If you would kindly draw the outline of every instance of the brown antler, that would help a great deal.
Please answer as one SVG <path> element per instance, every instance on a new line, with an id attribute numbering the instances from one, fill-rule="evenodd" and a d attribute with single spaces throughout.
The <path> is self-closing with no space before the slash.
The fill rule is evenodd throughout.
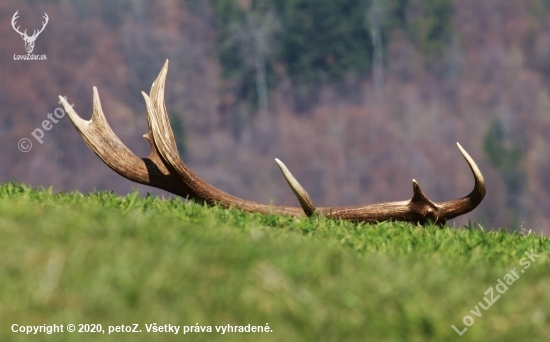
<path id="1" fill-rule="evenodd" d="M 167 60 L 151 89 L 150 96 L 142 92 L 146 103 L 149 128 L 148 133 L 143 136 L 151 144 L 151 152 L 147 158 L 138 158 L 118 139 L 109 126 L 102 111 L 97 89 L 93 87 L 93 113 L 90 121 L 82 120 L 61 95 L 60 100 L 72 122 L 87 144 L 109 167 L 122 176 L 132 181 L 159 188 L 180 196 L 212 205 L 218 204 L 226 208 L 233 207 L 247 212 L 274 213 L 295 216 L 310 216 L 317 214 L 337 219 L 368 222 L 392 220 L 425 224 L 430 221 L 443 225 L 447 220 L 471 211 L 480 204 L 486 192 L 483 177 L 476 164 L 463 148 L 457 143 L 460 150 L 470 167 L 475 179 L 474 189 L 468 196 L 447 202 L 435 203 L 429 200 L 422 192 L 417 182 L 413 180 L 413 198 L 407 201 L 380 203 L 362 206 L 332 207 L 315 208 L 308 194 L 292 175 L 281 161 L 275 159 L 288 183 L 300 202 L 302 208 L 285 206 L 272 206 L 237 198 L 214 187 L 194 174 L 180 159 L 164 102 L 164 91 L 168 65 Z"/>

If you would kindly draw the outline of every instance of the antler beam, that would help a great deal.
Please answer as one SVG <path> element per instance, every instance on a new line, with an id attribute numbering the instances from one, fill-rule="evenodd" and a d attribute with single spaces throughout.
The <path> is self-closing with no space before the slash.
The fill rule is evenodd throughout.
<path id="1" fill-rule="evenodd" d="M 233 207 L 247 212 L 272 213 L 295 216 L 303 216 L 322 215 L 330 218 L 366 222 L 372 222 L 392 220 L 424 224 L 430 221 L 442 225 L 448 220 L 469 212 L 477 207 L 484 197 L 486 192 L 483 176 L 474 161 L 457 142 L 458 147 L 474 175 L 475 185 L 471 193 L 465 197 L 447 202 L 432 202 L 422 192 L 417 182 L 413 179 L 413 196 L 411 200 L 396 202 L 379 203 L 361 206 L 331 207 L 316 208 L 305 190 L 280 160 L 275 159 L 289 185 L 299 200 L 301 207 L 273 206 L 241 199 L 221 191 L 194 174 L 180 159 L 164 102 L 164 91 L 168 65 L 167 60 L 159 75 L 153 84 L 149 95 L 142 92 L 147 108 L 148 131 L 143 137 L 150 143 L 151 151 L 148 157 L 140 158 L 133 154 L 112 131 L 106 120 L 102 110 L 97 89 L 93 87 L 93 112 L 91 120 L 84 121 L 60 95 L 60 100 L 73 124 L 86 143 L 109 167 L 122 176 L 134 182 L 162 189 L 177 195 L 210 205 L 220 205 L 226 208 Z"/>

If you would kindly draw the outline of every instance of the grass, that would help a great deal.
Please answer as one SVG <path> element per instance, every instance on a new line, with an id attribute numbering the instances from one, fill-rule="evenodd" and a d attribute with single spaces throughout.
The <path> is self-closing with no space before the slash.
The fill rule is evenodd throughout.
<path id="1" fill-rule="evenodd" d="M 123 198 L 103 192 L 86 195 L 78 193 L 52 193 L 51 189 L 34 189 L 15 183 L 4 183 L 0 187 L 0 341 L 356 341 L 547 341 L 550 335 L 550 243 L 548 238 L 531 234 L 509 233 L 503 230 L 483 232 L 480 228 L 443 229 L 398 223 L 360 224 L 322 219 L 296 219 L 273 215 L 257 215 L 152 197 L 142 198 L 136 192 Z M 100 324 L 106 333 L 62 333 L 31 335 L 11 332 L 12 324 L 32 326 L 70 324 Z M 486 312 L 479 307 L 489 287 L 495 287 L 514 266 L 519 277 Z M 256 333 L 216 333 L 216 326 L 263 326 L 267 323 L 272 332 Z M 179 334 L 146 332 L 146 324 L 180 326 Z M 140 333 L 107 333 L 108 327 L 139 324 Z M 210 327 L 214 332 L 182 334 L 183 326 L 196 326 Z M 464 330 L 463 316 L 471 316 L 474 322 L 461 338 L 451 327 Z M 520 263 L 532 249 L 539 256 L 526 270 Z M 481 317 L 474 315 L 477 304 Z"/>

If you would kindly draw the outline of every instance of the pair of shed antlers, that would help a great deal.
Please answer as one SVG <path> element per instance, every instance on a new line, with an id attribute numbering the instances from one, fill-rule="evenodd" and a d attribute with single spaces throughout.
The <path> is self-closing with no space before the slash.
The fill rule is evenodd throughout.
<path id="1" fill-rule="evenodd" d="M 72 122 L 86 143 L 99 157 L 106 164 L 117 173 L 131 181 L 161 189 L 180 196 L 210 205 L 219 205 L 225 208 L 232 207 L 246 212 L 273 213 L 298 217 L 303 216 L 321 215 L 334 219 L 341 219 L 360 222 L 401 221 L 424 224 L 431 222 L 443 225 L 450 219 L 472 211 L 480 204 L 486 193 L 484 179 L 476 164 L 466 151 L 457 143 L 459 149 L 469 166 L 475 178 L 475 186 L 471 193 L 465 197 L 445 202 L 433 202 L 424 195 L 417 182 L 413 179 L 413 198 L 405 201 L 379 203 L 360 206 L 328 207 L 315 207 L 308 194 L 280 160 L 275 159 L 286 180 L 300 202 L 301 207 L 267 205 L 238 198 L 220 190 L 205 181 L 192 172 L 179 157 L 174 137 L 167 114 L 164 99 L 164 90 L 168 67 L 168 59 L 153 84 L 149 95 L 142 92 L 147 108 L 148 132 L 143 136 L 151 144 L 151 151 L 148 157 L 140 158 L 133 154 L 113 132 L 107 122 L 102 110 L 97 89 L 93 87 L 93 112 L 91 120 L 85 122 L 61 95 L 60 100 Z"/>

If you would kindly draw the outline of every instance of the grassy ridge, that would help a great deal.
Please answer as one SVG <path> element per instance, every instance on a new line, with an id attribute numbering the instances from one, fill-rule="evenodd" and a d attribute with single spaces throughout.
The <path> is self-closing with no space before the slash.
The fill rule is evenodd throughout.
<path id="1" fill-rule="evenodd" d="M 545 237 L 498 231 L 484 232 L 479 229 L 441 229 L 396 223 L 366 225 L 320 219 L 295 219 L 272 215 L 255 215 L 151 197 L 142 198 L 136 193 L 123 198 L 107 193 L 86 194 L 55 194 L 43 189 L 39 191 L 17 184 L 5 183 L 0 188 L 0 330 L 0 341 L 282 341 L 434 341 L 451 340 L 546 341 L 550 335 L 550 259 L 550 241 Z M 10 332 L 13 323 L 23 325 L 100 323 L 105 330 L 111 325 L 139 323 L 142 333 L 95 334 L 91 333 L 68 333 L 32 336 Z M 515 267 L 520 278 L 486 311 L 480 308 L 481 318 L 470 313 L 483 298 L 485 291 Z M 214 332 L 181 334 L 145 333 L 145 323 L 211 326 Z M 261 326 L 270 323 L 271 333 L 215 333 L 215 325 L 249 325 Z M 532 248 L 540 257 L 521 273 L 520 261 Z M 463 330 L 465 314 L 473 317 L 474 323 L 461 338 L 450 326 Z"/>

